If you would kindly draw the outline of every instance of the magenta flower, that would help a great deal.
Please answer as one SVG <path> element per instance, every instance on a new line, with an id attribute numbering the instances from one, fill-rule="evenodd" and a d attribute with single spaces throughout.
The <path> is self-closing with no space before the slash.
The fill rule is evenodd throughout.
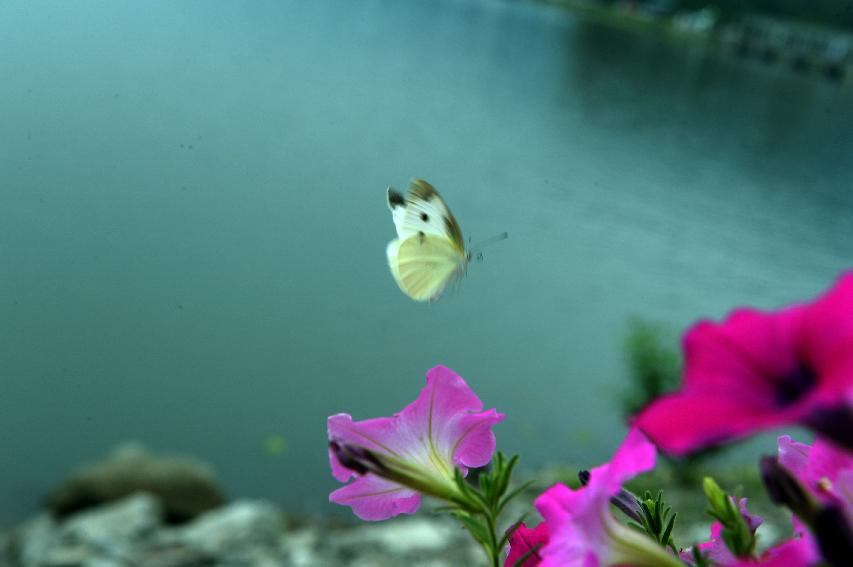
<path id="1" fill-rule="evenodd" d="M 519 567 L 535 567 L 539 565 L 542 559 L 540 551 L 549 542 L 549 530 L 546 522 L 541 522 L 534 528 L 528 528 L 522 523 L 510 536 L 508 554 L 505 563 L 505 567 L 512 567 L 526 554 L 532 550 L 531 555 Z"/>
<path id="2" fill-rule="evenodd" d="M 810 537 L 789 540 L 770 548 L 756 560 L 744 560 L 722 564 L 726 567 L 805 567 L 816 565 L 820 560 L 820 555 Z"/>
<path id="3" fill-rule="evenodd" d="M 652 469 L 655 464 L 656 452 L 654 447 L 638 429 L 632 429 L 611 461 L 593 469 L 588 484 L 576 490 L 557 484 L 538 497 L 534 504 L 547 523 L 550 534 L 548 543 L 541 550 L 542 561 L 539 567 L 602 567 L 610 565 L 630 565 L 636 567 L 652 567 L 683 566 L 680 561 L 646 536 L 616 521 L 610 510 L 610 498 L 619 492 L 622 484 L 639 473 Z"/>
<path id="4" fill-rule="evenodd" d="M 853 449 L 853 338 L 853 275 L 852 271 L 840 278 L 835 286 L 816 301 L 770 313 L 749 309 L 736 310 L 724 323 L 700 322 L 684 336 L 685 376 L 681 391 L 655 400 L 636 417 L 635 423 L 663 450 L 672 454 L 684 454 L 769 428 L 796 423 L 808 426 Z"/>
<path id="5" fill-rule="evenodd" d="M 711 526 L 710 535 L 710 539 L 706 542 L 696 545 L 708 559 L 717 564 L 728 565 L 738 561 L 732 552 L 727 547 L 722 537 L 723 526 L 719 521 L 715 521 Z M 762 517 L 748 513 L 747 508 L 747 498 L 741 498 L 739 502 L 739 508 L 741 516 L 745 519 L 750 531 L 753 535 L 763 521 Z M 690 561 L 692 558 L 692 553 L 688 551 L 684 551 L 681 555 L 682 559 Z"/>
<path id="6" fill-rule="evenodd" d="M 806 567 L 818 564 L 821 559 L 817 544 L 804 526 L 794 518 L 794 537 L 776 545 L 765 551 L 757 560 L 749 559 L 737 560 L 720 564 L 726 567 Z"/>
<path id="7" fill-rule="evenodd" d="M 469 467 L 482 467 L 490 461 L 496 447 L 496 441 L 491 428 L 505 417 L 492 409 L 483 412 L 483 404 L 461 377 L 448 368 L 439 365 L 427 372 L 427 384 L 416 400 L 394 416 L 357 421 L 347 414 L 339 414 L 328 417 L 328 433 L 330 441 L 330 461 L 333 477 L 344 483 L 355 475 L 356 480 L 330 493 L 330 501 L 351 507 L 356 516 L 366 520 L 382 520 L 401 514 L 412 514 L 419 508 L 421 493 L 452 501 L 458 496 L 458 488 L 454 481 L 454 469 L 459 468 L 464 475 Z"/>
<path id="8" fill-rule="evenodd" d="M 778 437 L 779 462 L 822 502 L 836 504 L 844 513 L 848 521 L 853 527 L 853 455 L 818 437 L 811 446 L 794 441 L 787 435 Z"/>

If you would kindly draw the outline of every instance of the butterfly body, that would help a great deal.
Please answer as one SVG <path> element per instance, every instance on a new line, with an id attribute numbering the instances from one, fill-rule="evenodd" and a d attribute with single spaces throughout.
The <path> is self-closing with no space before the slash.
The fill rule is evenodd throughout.
<path id="1" fill-rule="evenodd" d="M 465 249 L 462 232 L 456 220 L 434 187 L 425 181 L 414 178 L 405 197 L 392 188 L 388 188 L 388 203 L 397 232 L 398 238 L 389 243 L 386 251 L 391 272 L 400 289 L 415 301 L 437 301 L 447 285 L 463 277 L 471 254 Z"/>

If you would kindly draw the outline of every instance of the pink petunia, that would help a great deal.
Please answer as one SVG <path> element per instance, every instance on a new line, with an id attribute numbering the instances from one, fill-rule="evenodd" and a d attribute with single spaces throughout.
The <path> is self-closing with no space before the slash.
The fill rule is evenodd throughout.
<path id="1" fill-rule="evenodd" d="M 458 491 L 454 481 L 454 471 L 457 467 L 465 474 L 468 468 L 484 466 L 490 461 L 496 447 L 496 440 L 491 428 L 505 417 L 493 409 L 483 411 L 483 404 L 461 377 L 442 365 L 428 370 L 426 386 L 415 401 L 393 416 L 357 421 L 347 414 L 336 414 L 328 418 L 329 454 L 333 476 L 343 483 L 356 476 L 356 480 L 330 493 L 330 501 L 351 507 L 356 516 L 366 520 L 383 520 L 397 515 L 414 513 L 420 506 L 421 493 L 451 500 Z"/>
<path id="2" fill-rule="evenodd" d="M 846 446 L 853 446 L 853 329 L 853 271 L 841 277 L 833 288 L 813 302 L 769 313 L 750 309 L 735 310 L 723 323 L 700 322 L 687 333 L 684 340 L 685 362 L 684 383 L 679 391 L 654 401 L 637 416 L 634 422 L 666 453 L 681 455 L 777 426 L 796 423 L 810 427 Z"/>
<path id="3" fill-rule="evenodd" d="M 549 530 L 546 522 L 541 522 L 534 528 L 528 528 L 523 524 L 517 527 L 510 537 L 508 554 L 505 563 L 505 567 L 514 567 L 516 563 L 529 552 L 533 552 L 519 567 L 537 567 L 541 562 L 542 558 L 540 554 L 541 549 L 548 543 L 549 537 Z"/>
<path id="4" fill-rule="evenodd" d="M 853 455 L 818 437 L 811 446 L 794 441 L 789 435 L 783 435 L 778 438 L 779 463 L 789 471 L 822 502 L 837 505 L 844 513 L 849 523 L 853 527 Z"/>
<path id="5" fill-rule="evenodd" d="M 778 544 L 767 550 L 756 560 L 750 559 L 736 560 L 719 564 L 725 567 L 807 567 L 819 564 L 821 558 L 817 545 L 808 530 L 794 518 L 794 537 Z"/>
<path id="6" fill-rule="evenodd" d="M 714 521 L 711 527 L 710 539 L 706 542 L 697 545 L 700 551 L 709 559 L 716 564 L 725 565 L 736 563 L 737 559 L 728 548 L 723 540 L 722 536 L 723 526 L 719 521 Z M 762 517 L 748 513 L 747 508 L 746 509 L 747 499 L 742 497 L 739 502 L 739 508 L 741 516 L 745 519 L 750 532 L 754 534 L 763 521 Z M 692 552 L 682 552 L 681 557 L 689 561 L 692 557 Z"/>
<path id="7" fill-rule="evenodd" d="M 541 550 L 542 561 L 539 567 L 602 567 L 610 565 L 631 565 L 635 567 L 653 567 L 682 566 L 681 562 L 651 539 L 616 521 L 610 510 L 610 498 L 619 491 L 623 483 L 638 474 L 653 469 L 656 458 L 655 448 L 638 429 L 632 429 L 610 462 L 592 469 L 588 484 L 575 490 L 560 484 L 553 486 L 536 499 L 535 506 L 547 523 L 550 534 L 548 542 Z"/>

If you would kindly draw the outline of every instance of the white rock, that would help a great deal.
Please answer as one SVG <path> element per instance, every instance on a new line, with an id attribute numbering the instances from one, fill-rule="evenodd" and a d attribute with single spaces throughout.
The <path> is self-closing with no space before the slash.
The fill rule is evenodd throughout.
<path id="1" fill-rule="evenodd" d="M 211 555 L 226 554 L 238 548 L 258 547 L 278 548 L 282 532 L 282 515 L 279 509 L 267 501 L 237 501 L 226 507 L 206 513 L 184 529 L 181 538 L 185 544 Z"/>
<path id="2" fill-rule="evenodd" d="M 103 558 L 99 557 L 90 557 L 84 561 L 79 565 L 82 567 L 127 567 L 127 563 L 121 561 L 110 559 Z"/>
<path id="3" fill-rule="evenodd" d="M 46 564 L 45 558 L 48 551 L 55 543 L 57 539 L 57 527 L 55 521 L 47 514 L 40 514 L 17 529 L 14 537 L 18 550 L 18 559 L 23 566 L 33 566 Z"/>
<path id="4" fill-rule="evenodd" d="M 318 535 L 315 529 L 309 528 L 289 532 L 283 540 L 282 546 L 282 550 L 288 560 L 288 564 L 294 567 L 314 567 L 319 564 L 315 548 L 318 541 Z"/>
<path id="5" fill-rule="evenodd" d="M 386 523 L 370 525 L 354 529 L 343 537 L 347 539 L 353 539 L 361 545 L 376 545 L 383 548 L 393 554 L 423 551 L 438 551 L 446 548 L 459 533 L 459 529 L 443 522 L 416 518 L 406 520 L 400 519 Z"/>
<path id="6" fill-rule="evenodd" d="M 130 545 L 138 542 L 154 533 L 160 525 L 162 510 L 159 501 L 151 495 L 144 493 L 138 493 L 104 506 L 82 512 L 64 522 L 59 529 L 59 536 L 63 543 L 69 544 L 80 543 L 88 546 L 108 556 L 120 554 Z"/>

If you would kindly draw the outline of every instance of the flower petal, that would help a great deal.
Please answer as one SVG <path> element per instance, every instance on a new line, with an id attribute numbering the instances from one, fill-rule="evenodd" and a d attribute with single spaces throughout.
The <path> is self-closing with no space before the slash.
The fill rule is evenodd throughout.
<path id="1" fill-rule="evenodd" d="M 812 304 L 803 322 L 802 340 L 804 354 L 821 375 L 821 386 L 825 397 L 834 397 L 848 392 L 853 386 L 853 272 L 847 272 L 840 277 L 834 287 Z"/>
<path id="2" fill-rule="evenodd" d="M 524 562 L 520 567 L 534 567 L 540 564 L 541 560 L 541 556 L 539 552 L 543 546 L 547 544 L 549 539 L 549 532 L 547 522 L 541 522 L 534 528 L 529 528 L 523 523 L 515 529 L 509 538 L 509 548 L 507 557 L 504 563 L 505 567 L 513 567 L 518 560 L 533 549 L 536 548 L 528 558 Z"/>
<path id="3" fill-rule="evenodd" d="M 804 314 L 804 306 L 794 306 L 772 314 L 746 308 L 733 311 L 725 321 L 719 324 L 704 320 L 695 326 L 685 335 L 684 346 L 686 362 L 685 375 L 685 386 L 706 389 L 725 386 L 732 395 L 746 394 L 751 401 L 760 401 L 763 405 L 771 400 L 775 384 L 771 377 L 782 377 L 796 370 L 798 362 L 796 347 L 798 325 Z"/>
<path id="4" fill-rule="evenodd" d="M 709 540 L 696 546 L 715 564 L 727 565 L 738 560 L 728 548 L 722 536 L 723 528 L 722 524 L 718 521 L 714 521 L 711 526 Z M 763 522 L 763 518 L 759 516 L 749 513 L 747 509 L 747 498 L 741 498 L 739 502 L 739 510 L 741 515 L 746 521 L 749 530 L 753 534 Z M 686 552 L 682 552 L 680 558 L 692 561 L 692 553 Z"/>
<path id="5" fill-rule="evenodd" d="M 341 413 L 329 417 L 327 421 L 328 435 L 330 440 L 339 440 L 354 445 L 360 446 L 380 453 L 397 456 L 399 451 L 406 450 L 400 446 L 401 441 L 396 433 L 395 418 L 378 418 L 354 422 L 349 414 Z M 333 475 L 336 479 L 343 482 L 354 476 L 354 472 L 342 466 L 330 450 L 330 463 Z"/>
<path id="6" fill-rule="evenodd" d="M 853 455 L 839 448 L 830 442 L 819 437 L 815 440 L 808 453 L 807 479 L 811 483 L 816 483 L 824 479 L 828 479 L 834 483 L 840 474 L 845 471 L 853 471 Z"/>
<path id="7" fill-rule="evenodd" d="M 836 504 L 842 511 L 853 526 L 853 455 L 839 448 L 834 444 L 818 436 L 811 446 L 793 441 L 789 436 L 781 436 L 778 441 L 780 463 L 789 471 L 822 502 Z"/>
<path id="8" fill-rule="evenodd" d="M 466 467 L 482 467 L 489 463 L 496 449 L 496 438 L 491 428 L 504 419 L 505 415 L 498 413 L 494 408 L 487 411 L 475 414 L 465 415 L 450 423 L 442 430 L 438 445 L 451 447 L 452 463 Z"/>
<path id="9" fill-rule="evenodd" d="M 805 477 L 810 449 L 809 445 L 795 441 L 788 435 L 782 435 L 777 438 L 777 442 L 779 463 L 791 473 L 805 484 L 809 484 Z"/>
<path id="10" fill-rule="evenodd" d="M 447 464 L 458 464 L 471 467 L 483 466 L 488 463 L 495 449 L 495 438 L 490 428 L 505 417 L 494 410 L 483 412 L 483 403 L 467 385 L 463 379 L 447 367 L 437 366 L 427 372 L 427 384 L 416 400 L 398 414 L 398 431 L 406 442 L 406 454 L 414 460 L 423 460 L 425 455 L 439 454 Z"/>
<path id="11" fill-rule="evenodd" d="M 610 462 L 591 469 L 589 483 L 575 491 L 561 484 L 553 486 L 535 500 L 535 505 L 549 527 L 550 533 L 549 543 L 542 550 L 543 561 L 541 567 L 559 567 L 607 564 L 610 553 L 610 541 L 615 522 L 610 513 L 610 497 L 619 491 L 622 483 L 638 474 L 654 467 L 656 456 L 655 448 L 639 430 L 632 428 Z"/>
<path id="12" fill-rule="evenodd" d="M 591 476 L 589 484 L 602 482 L 602 490 L 606 492 L 608 498 L 618 492 L 624 482 L 643 472 L 653 469 L 656 461 L 656 448 L 638 428 L 632 428 L 612 458 L 610 462 L 594 468 L 590 471 Z"/>
<path id="13" fill-rule="evenodd" d="M 331 471 L 337 480 L 344 482 L 365 473 L 350 485 L 333 492 L 333 501 L 351 505 L 360 517 L 385 518 L 389 514 L 410 513 L 416 509 L 419 501 L 411 490 L 404 490 L 401 486 L 412 486 L 424 493 L 446 499 L 456 489 L 453 478 L 455 466 L 467 473 L 467 467 L 483 466 L 489 462 L 495 450 L 495 438 L 491 428 L 505 417 L 492 409 L 483 412 L 483 404 L 462 378 L 446 367 L 438 366 L 427 372 L 427 383 L 415 401 L 393 416 L 356 421 L 348 414 L 336 414 L 328 418 L 328 434 L 335 447 L 352 446 L 345 452 L 329 451 Z M 365 480 L 373 475 L 393 479 L 395 483 L 385 482 L 382 502 L 376 502 L 361 493 L 368 486 Z M 368 455 L 371 461 L 352 470 L 343 465 L 337 455 Z M 361 501 L 366 498 L 370 501 L 366 504 Z M 358 498 L 350 503 L 354 495 Z"/>
<path id="14" fill-rule="evenodd" d="M 804 419 L 815 406 L 817 399 L 812 393 L 817 387 L 810 369 L 803 366 L 797 342 L 800 324 L 806 311 L 805 306 L 795 306 L 776 313 L 765 313 L 748 309 L 734 311 L 723 323 L 699 322 L 684 336 L 685 370 L 684 385 L 680 391 L 655 400 L 636 417 L 634 424 L 644 431 L 661 449 L 671 454 L 685 454 L 733 439 L 743 437 L 756 431 Z"/>
<path id="15" fill-rule="evenodd" d="M 608 498 L 589 490 L 589 485 L 575 491 L 561 484 L 556 484 L 535 499 L 535 506 L 548 525 L 551 532 L 548 544 L 539 552 L 543 559 L 540 567 L 567 567 L 587 565 L 589 561 L 607 553 L 608 537 L 600 511 L 608 505 Z"/>
<path id="16" fill-rule="evenodd" d="M 761 414 L 754 406 L 743 403 L 741 399 L 726 391 L 709 392 L 683 391 L 657 399 L 636 417 L 633 423 L 645 433 L 664 451 L 670 454 L 681 455 L 718 444 L 728 440 L 744 437 L 756 430 L 777 426 L 793 421 L 799 414 L 797 408 Z"/>
<path id="17" fill-rule="evenodd" d="M 420 495 L 414 491 L 384 479 L 371 475 L 365 475 L 331 493 L 329 499 L 333 503 L 349 506 L 360 519 L 372 521 L 383 520 L 402 514 L 412 514 L 418 510 L 420 503 Z"/>
<path id="18" fill-rule="evenodd" d="M 729 567 L 802 567 L 814 565 L 820 560 L 820 555 L 814 542 L 810 537 L 798 538 L 796 537 L 768 549 L 757 561 L 751 559 L 725 564 Z"/>

